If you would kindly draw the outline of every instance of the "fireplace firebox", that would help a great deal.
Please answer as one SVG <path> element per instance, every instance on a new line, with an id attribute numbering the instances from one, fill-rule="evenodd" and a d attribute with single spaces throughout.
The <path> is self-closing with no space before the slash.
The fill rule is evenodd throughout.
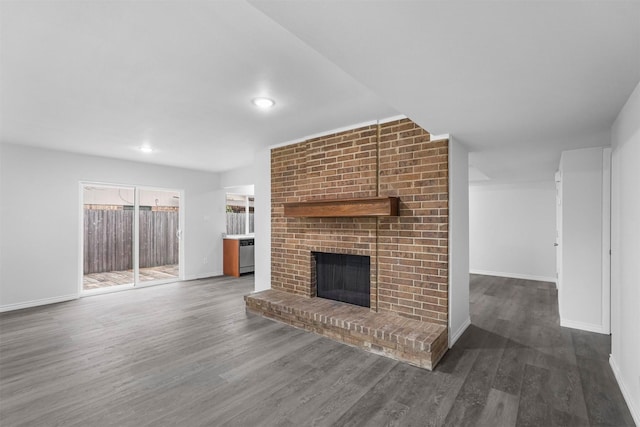
<path id="1" fill-rule="evenodd" d="M 317 252 L 313 252 L 316 265 L 316 282 L 317 296 L 323 298 L 330 299 L 365 307 L 370 307 L 370 256 Z"/>

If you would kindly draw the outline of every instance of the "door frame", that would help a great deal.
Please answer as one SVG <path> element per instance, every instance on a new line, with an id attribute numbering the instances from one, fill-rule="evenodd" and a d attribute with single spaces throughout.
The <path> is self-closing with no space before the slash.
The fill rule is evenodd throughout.
<path id="1" fill-rule="evenodd" d="M 562 173 L 558 170 L 555 174 L 556 196 L 556 237 L 554 245 L 556 250 L 556 287 L 557 291 L 559 312 L 561 311 L 563 306 L 560 301 L 562 297 L 562 284 L 563 280 L 562 267 L 562 223 L 563 219 L 562 212 Z M 560 317 L 562 318 L 561 312 Z"/>
<path id="2" fill-rule="evenodd" d="M 185 206 L 184 190 L 133 184 L 125 184 L 97 181 L 83 181 L 78 183 L 78 210 L 79 214 L 78 229 L 78 295 L 82 297 L 141 288 L 180 281 L 184 281 L 185 274 L 184 269 L 184 259 L 185 240 L 184 236 L 185 220 L 184 206 Z M 134 216 L 133 239 L 133 260 L 134 282 L 130 284 L 121 285 L 88 291 L 84 290 L 83 281 L 84 273 L 84 191 L 85 186 L 134 189 Z M 162 191 L 178 193 L 180 198 L 179 202 L 178 219 L 179 247 L 178 261 L 179 269 L 177 278 L 155 280 L 140 283 L 139 278 L 139 190 Z"/>
<path id="3" fill-rule="evenodd" d="M 607 334 L 611 334 L 611 178 L 611 148 L 603 148 L 603 155 L 602 192 L 603 201 L 602 199 L 602 321 L 601 321 L 603 333 Z"/>
<path id="4" fill-rule="evenodd" d="M 161 187 L 145 186 L 136 186 L 135 193 L 136 197 L 134 227 L 134 279 L 134 288 L 140 288 L 162 284 L 170 283 L 184 280 L 184 217 L 184 190 L 180 189 L 170 189 Z M 178 225 L 179 245 L 178 263 L 179 269 L 177 278 L 161 279 L 143 282 L 139 282 L 139 248 L 140 244 L 139 237 L 139 190 L 146 191 L 171 192 L 179 194 Z"/>

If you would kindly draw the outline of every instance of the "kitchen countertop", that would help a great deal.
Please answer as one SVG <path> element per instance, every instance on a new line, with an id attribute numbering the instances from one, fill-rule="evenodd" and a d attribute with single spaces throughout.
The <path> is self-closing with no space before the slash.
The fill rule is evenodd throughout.
<path id="1" fill-rule="evenodd" d="M 241 234 L 239 235 L 227 235 L 223 238 L 225 239 L 240 240 L 249 239 L 253 239 L 255 238 L 255 234 Z"/>

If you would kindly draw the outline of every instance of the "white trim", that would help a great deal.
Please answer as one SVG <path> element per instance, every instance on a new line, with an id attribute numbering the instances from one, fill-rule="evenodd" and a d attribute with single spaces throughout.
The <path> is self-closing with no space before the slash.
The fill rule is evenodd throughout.
<path id="1" fill-rule="evenodd" d="M 138 285 L 140 280 L 140 268 L 139 264 L 140 260 L 140 199 L 140 187 L 134 187 L 134 202 L 133 225 L 132 235 L 133 241 L 133 261 L 132 259 L 133 267 L 133 285 L 134 287 Z"/>
<path id="2" fill-rule="evenodd" d="M 636 425 L 640 426 L 640 407 L 636 406 L 639 403 L 633 401 L 631 394 L 623 379 L 617 363 L 611 354 L 609 358 L 609 363 L 611 367 L 615 377 L 623 396 L 625 400 Z"/>
<path id="3" fill-rule="evenodd" d="M 33 300 L 20 303 L 9 304 L 0 306 L 0 312 L 4 312 L 23 309 L 28 308 L 45 305 L 68 301 L 74 300 L 79 298 L 79 294 L 71 294 L 62 296 Z"/>
<path id="4" fill-rule="evenodd" d="M 179 189 L 179 209 L 178 218 L 179 220 L 178 224 L 179 230 L 178 229 L 179 237 L 179 253 L 178 276 L 179 280 L 184 280 L 186 265 L 185 253 L 186 253 L 185 237 L 186 235 L 185 231 L 186 225 L 186 197 L 184 188 Z"/>
<path id="5" fill-rule="evenodd" d="M 562 180 L 562 174 L 560 170 L 559 170 L 555 172 L 554 177 L 556 183 L 560 183 Z"/>
<path id="6" fill-rule="evenodd" d="M 125 291 L 133 290 L 137 289 L 132 282 L 127 284 L 115 285 L 111 286 L 93 289 L 82 291 L 79 296 L 81 298 L 89 297 L 93 296 Z"/>
<path id="7" fill-rule="evenodd" d="M 471 320 L 469 316 L 465 321 L 454 334 L 449 333 L 449 348 L 452 348 L 455 343 L 462 335 L 471 324 Z"/>
<path id="8" fill-rule="evenodd" d="M 556 283 L 556 277 L 541 276 L 525 274 L 515 273 L 499 272 L 483 270 L 474 269 L 470 269 L 470 274 L 475 274 L 493 276 L 511 278 L 539 281 L 554 283 Z"/>
<path id="9" fill-rule="evenodd" d="M 562 293 L 561 286 L 563 278 L 562 267 L 562 250 L 563 246 L 562 239 L 562 233 L 563 219 L 562 212 L 563 208 L 562 199 L 563 195 L 562 190 L 562 173 L 558 170 L 555 174 L 556 204 L 555 203 L 556 222 L 556 239 L 555 244 L 556 272 L 556 288 L 558 291 L 558 304 L 561 309 L 563 306 L 561 301 L 562 299 Z"/>
<path id="10" fill-rule="evenodd" d="M 245 234 L 250 234 L 250 206 L 249 197 L 251 196 L 246 195 L 245 198 Z M 255 201 L 255 197 L 254 195 L 254 199 Z"/>
<path id="11" fill-rule="evenodd" d="M 602 192 L 603 197 L 602 202 L 602 298 L 602 316 L 601 323 L 605 332 L 610 334 L 611 315 L 610 317 L 611 307 L 611 257 L 610 253 L 611 247 L 611 148 L 603 148 L 603 155 Z"/>
<path id="12" fill-rule="evenodd" d="M 468 151 L 456 141 L 447 138 L 449 153 L 448 159 L 449 171 L 449 266 L 448 271 L 449 275 L 448 310 L 448 347 L 452 347 L 470 324 L 469 297 L 469 211 L 468 200 L 469 196 L 468 175 Z"/>
<path id="13" fill-rule="evenodd" d="M 86 184 L 82 181 L 79 181 L 79 191 L 77 205 L 79 210 L 78 221 L 78 228 L 79 226 L 78 234 L 77 257 L 77 289 L 78 295 L 82 295 L 84 286 L 84 238 L 85 240 L 84 231 L 84 188 Z"/>
<path id="14" fill-rule="evenodd" d="M 182 281 L 182 280 L 176 277 L 177 278 L 168 278 L 164 279 L 152 280 L 144 282 L 140 282 L 136 285 L 133 287 L 136 289 L 141 289 L 147 287 L 151 287 L 160 285 L 164 285 L 174 283 L 178 283 Z"/>
<path id="15" fill-rule="evenodd" d="M 377 120 L 377 124 L 382 124 L 400 120 L 401 120 L 409 118 L 405 115 L 400 114 L 400 115 L 393 116 Z"/>
<path id="16" fill-rule="evenodd" d="M 163 279 L 160 281 L 153 281 L 143 282 L 136 286 L 129 284 L 117 285 L 85 291 L 80 295 L 80 298 L 83 298 L 120 292 L 140 290 L 149 287 L 160 286 L 182 282 L 182 280 L 176 279 Z"/>
<path id="17" fill-rule="evenodd" d="M 450 134 L 446 133 L 447 134 L 434 135 L 430 135 L 430 142 L 434 142 L 442 140 L 446 140 L 450 139 Z"/>
<path id="18" fill-rule="evenodd" d="M 399 115 L 377 120 L 372 120 L 355 124 L 345 126 L 309 135 L 284 142 L 274 144 L 267 147 L 271 149 L 277 148 L 303 142 L 308 140 L 343 132 L 363 127 L 379 124 L 387 123 L 393 121 L 405 119 L 408 118 L 404 115 Z"/>
<path id="19" fill-rule="evenodd" d="M 602 325 L 581 322 L 564 319 L 561 316 L 560 321 L 560 326 L 569 328 L 576 329 L 608 335 L 610 333 L 604 329 Z"/>

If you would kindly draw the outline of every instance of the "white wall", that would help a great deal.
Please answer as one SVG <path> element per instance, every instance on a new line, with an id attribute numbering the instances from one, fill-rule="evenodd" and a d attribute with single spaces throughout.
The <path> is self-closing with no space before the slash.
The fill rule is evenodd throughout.
<path id="1" fill-rule="evenodd" d="M 470 269 L 472 273 L 484 274 L 555 282 L 556 271 L 555 250 L 554 246 L 556 229 L 555 188 L 553 177 L 549 177 L 549 181 L 542 182 L 493 185 L 489 184 L 473 185 L 469 188 L 470 245 Z"/>
<path id="2" fill-rule="evenodd" d="M 608 227 L 603 216 L 603 201 L 609 190 L 604 191 L 604 172 L 605 148 L 592 148 L 564 151 L 561 157 L 560 166 L 562 193 L 562 240 L 560 248 L 562 252 L 562 263 L 559 295 L 560 325 L 601 333 L 609 333 L 608 318 L 602 304 L 605 287 L 608 295 L 608 282 L 603 281 L 603 248 L 609 249 L 609 244 L 603 240 L 603 227 Z"/>
<path id="3" fill-rule="evenodd" d="M 256 256 L 255 263 L 255 292 L 271 288 L 271 172 L 270 168 L 271 164 L 271 149 L 266 148 L 257 153 L 254 165 L 255 171 L 257 178 L 255 184 L 255 212 L 254 223 L 256 240 L 255 245 Z"/>
<path id="4" fill-rule="evenodd" d="M 255 159 L 251 164 L 241 168 L 238 168 L 227 171 L 220 174 L 220 185 L 222 188 L 250 186 L 255 184 L 257 179 L 257 171 L 255 165 Z"/>
<path id="5" fill-rule="evenodd" d="M 224 204 L 224 191 L 219 188 L 219 178 L 217 174 L 117 160 L 0 143 L 0 199 L 2 203 L 0 222 L 0 254 L 0 309 L 4 310 L 74 298 L 78 296 L 80 281 L 80 210 L 81 192 L 79 182 L 86 181 L 159 187 L 184 190 L 184 277 L 188 279 L 222 274 L 222 246 L 220 235 L 225 229 Z"/>
<path id="6" fill-rule="evenodd" d="M 245 167 L 232 170 L 222 173 L 220 177 L 221 186 L 225 188 L 237 188 L 243 186 L 252 186 L 255 197 L 254 207 L 255 257 L 254 288 L 256 292 L 271 288 L 271 180 L 270 161 L 271 149 L 267 148 L 257 151 L 252 164 Z"/>
<path id="7" fill-rule="evenodd" d="M 612 246 L 611 269 L 611 319 L 612 349 L 610 362 L 624 396 L 637 425 L 640 425 L 640 83 L 618 116 L 612 128 L 612 208 L 611 212 L 612 228 L 611 232 Z"/>
<path id="8" fill-rule="evenodd" d="M 468 151 L 451 137 L 449 145 L 449 276 L 449 348 L 453 345 L 471 323 L 469 311 L 469 203 L 468 166 Z"/>

